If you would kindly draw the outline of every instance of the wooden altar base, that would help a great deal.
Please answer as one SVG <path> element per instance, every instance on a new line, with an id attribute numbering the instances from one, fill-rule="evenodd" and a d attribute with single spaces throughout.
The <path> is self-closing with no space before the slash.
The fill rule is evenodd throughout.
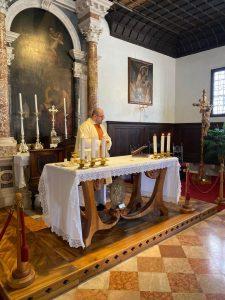
<path id="1" fill-rule="evenodd" d="M 1 282 L 0 291 L 0 299 L 52 299 L 57 296 L 74 287 L 91 277 L 111 267 L 175 234 L 211 215 L 217 212 L 217 206 L 213 204 L 204 202 L 197 200 L 192 200 L 192 203 L 197 210 L 190 214 L 180 214 L 178 206 L 172 205 L 167 205 L 169 209 L 169 216 L 163 217 L 148 215 L 142 218 L 128 221 L 122 219 L 113 229 L 97 232 L 94 236 L 91 246 L 86 249 L 80 249 L 70 248 L 67 242 L 66 242 L 46 228 L 41 220 L 36 220 L 30 217 L 25 218 L 27 230 L 27 238 L 30 249 L 30 263 L 33 265 L 36 272 L 36 278 L 33 284 L 26 288 L 19 290 L 11 290 L 7 285 L 6 281 L 15 263 L 16 252 L 15 239 L 16 220 L 14 218 L 7 231 L 0 245 L 0 278 Z M 6 216 L 6 210 L 0 210 L 0 224 L 2 225 Z"/>

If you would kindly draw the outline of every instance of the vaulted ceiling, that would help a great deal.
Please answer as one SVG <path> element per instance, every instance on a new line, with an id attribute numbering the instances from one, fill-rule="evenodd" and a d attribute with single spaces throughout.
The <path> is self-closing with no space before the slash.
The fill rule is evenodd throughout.
<path id="1" fill-rule="evenodd" d="M 225 0 L 134 0 L 111 0 L 114 4 L 105 18 L 109 24 L 111 35 L 113 36 L 150 49 L 170 56 L 176 58 L 225 45 Z"/>

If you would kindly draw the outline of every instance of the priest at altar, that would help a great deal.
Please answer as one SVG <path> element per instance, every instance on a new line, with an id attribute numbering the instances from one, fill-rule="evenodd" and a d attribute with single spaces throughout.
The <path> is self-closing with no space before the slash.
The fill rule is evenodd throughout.
<path id="1" fill-rule="evenodd" d="M 91 154 L 92 140 L 95 139 L 97 140 L 97 151 L 96 156 L 101 157 L 102 155 L 101 140 L 104 139 L 106 140 L 106 155 L 109 156 L 108 152 L 110 149 L 112 144 L 110 136 L 109 136 L 105 127 L 102 123 L 104 119 L 104 112 L 102 108 L 97 108 L 93 110 L 91 118 L 89 118 L 84 122 L 80 126 L 78 129 L 75 147 L 75 153 L 80 157 L 81 138 L 85 138 L 85 149 L 88 158 L 92 158 L 90 156 Z M 103 188 L 96 188 L 95 195 L 96 199 L 96 203 L 98 206 L 99 210 L 103 209 L 106 202 L 106 187 L 104 184 Z M 111 182 L 111 178 L 106 179 L 106 184 Z"/>

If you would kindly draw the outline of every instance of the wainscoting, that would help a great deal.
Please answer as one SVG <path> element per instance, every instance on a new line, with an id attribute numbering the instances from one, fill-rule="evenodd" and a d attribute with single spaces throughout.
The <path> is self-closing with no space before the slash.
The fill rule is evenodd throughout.
<path id="1" fill-rule="evenodd" d="M 176 124 L 168 123 L 147 123 L 131 122 L 127 122 L 107 121 L 107 129 L 109 134 L 112 139 L 112 147 L 110 152 L 111 156 L 124 155 L 130 154 L 130 145 L 137 145 L 141 146 L 148 143 L 152 143 L 152 137 L 155 132 L 159 138 L 162 132 L 166 133 L 171 132 L 172 141 L 170 142 L 174 145 L 183 145 L 184 157 L 184 161 L 189 162 L 199 162 L 200 158 L 200 145 L 201 123 L 180 123 Z M 222 127 L 223 123 L 222 122 L 218 123 L 211 123 L 211 128 L 217 127 Z"/>

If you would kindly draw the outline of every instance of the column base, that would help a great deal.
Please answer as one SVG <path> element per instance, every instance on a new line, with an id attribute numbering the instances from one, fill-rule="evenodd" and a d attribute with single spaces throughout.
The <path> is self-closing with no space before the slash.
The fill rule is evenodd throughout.
<path id="1" fill-rule="evenodd" d="M 0 137 L 0 157 L 7 157 L 12 156 L 17 153 L 17 144 L 16 140 L 12 137 Z"/>

